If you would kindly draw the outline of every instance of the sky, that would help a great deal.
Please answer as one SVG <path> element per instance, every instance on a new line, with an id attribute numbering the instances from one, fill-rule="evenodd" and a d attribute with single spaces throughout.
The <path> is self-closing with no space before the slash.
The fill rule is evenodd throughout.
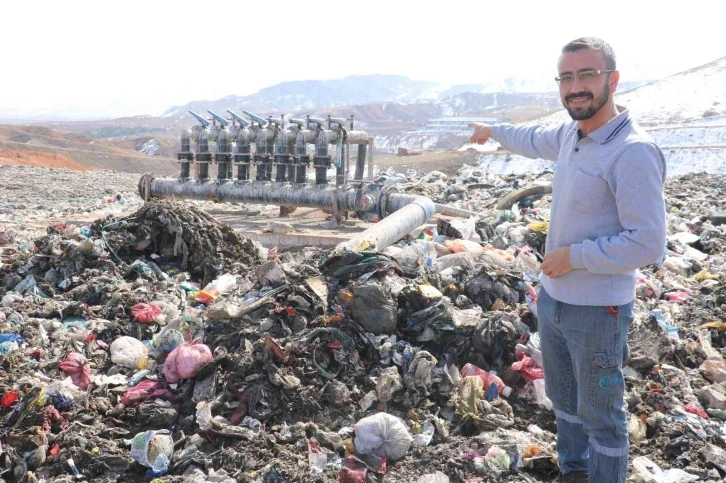
<path id="1" fill-rule="evenodd" d="M 723 19 L 726 8 L 716 1 L 690 0 L 685 3 L 644 0 L 585 2 L 528 0 L 484 1 L 395 0 L 333 1 L 246 0 L 201 2 L 149 0 L 61 1 L 38 0 L 31 2 L 6 2 L 3 6 L 3 23 L 0 38 L 4 47 L 0 72 L 0 119 L 18 113 L 39 112 L 109 118 L 123 115 L 160 114 L 173 106 L 196 100 L 213 100 L 230 95 L 245 95 L 284 81 L 340 78 L 347 75 L 392 74 L 447 84 L 473 83 L 513 76 L 554 76 L 560 49 L 569 40 L 590 34 L 607 40 L 616 52 L 622 80 L 657 79 L 726 56 L 726 44 L 723 40 Z"/>

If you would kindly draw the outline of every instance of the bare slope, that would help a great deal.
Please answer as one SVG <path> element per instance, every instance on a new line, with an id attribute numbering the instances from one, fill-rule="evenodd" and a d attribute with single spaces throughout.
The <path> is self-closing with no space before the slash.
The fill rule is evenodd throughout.
<path id="1" fill-rule="evenodd" d="M 54 155 L 66 157 L 78 164 L 89 168 L 104 169 L 124 172 L 139 173 L 152 171 L 162 174 L 171 174 L 178 170 L 176 162 L 172 158 L 154 157 L 143 154 L 130 149 L 125 149 L 106 141 L 92 138 L 76 133 L 62 133 L 46 127 L 38 126 L 26 126 L 0 125 L 0 149 L 8 151 L 25 152 L 25 156 L 17 156 L 13 158 L 24 163 L 37 163 L 42 166 L 45 155 Z M 34 153 L 43 153 L 38 160 L 33 160 Z"/>

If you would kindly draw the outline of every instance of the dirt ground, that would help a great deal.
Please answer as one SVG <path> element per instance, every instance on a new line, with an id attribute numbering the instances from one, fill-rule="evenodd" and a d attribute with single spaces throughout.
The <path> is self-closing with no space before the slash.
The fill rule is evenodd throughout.
<path id="1" fill-rule="evenodd" d="M 83 165 L 63 155 L 46 153 L 37 151 L 18 151 L 0 150 L 0 165 L 21 166 L 29 166 L 51 168 L 63 168 L 81 171 L 93 170 L 93 168 Z"/>

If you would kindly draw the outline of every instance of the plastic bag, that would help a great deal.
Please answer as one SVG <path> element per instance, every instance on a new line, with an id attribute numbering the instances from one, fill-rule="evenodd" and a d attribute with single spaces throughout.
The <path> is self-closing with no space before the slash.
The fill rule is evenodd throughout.
<path id="1" fill-rule="evenodd" d="M 164 399 L 173 403 L 176 399 L 173 393 L 169 390 L 163 382 L 150 380 L 144 380 L 135 386 L 128 389 L 120 401 L 123 405 L 127 406 L 131 404 L 144 401 L 150 399 Z"/>
<path id="2" fill-rule="evenodd" d="M 641 418 L 634 414 L 630 414 L 627 424 L 627 428 L 630 441 L 634 443 L 642 441 L 646 438 L 646 432 L 647 428 L 645 423 Z"/>
<path id="3" fill-rule="evenodd" d="M 202 366 L 214 358 L 209 348 L 205 345 L 200 343 L 196 339 L 190 343 L 184 343 L 173 350 L 168 356 L 164 365 L 164 374 L 168 382 L 173 383 L 177 382 L 183 379 L 193 378 Z"/>
<path id="4" fill-rule="evenodd" d="M 376 390 L 379 401 L 385 404 L 393 398 L 395 392 L 396 392 L 403 388 L 401 380 L 397 367 L 393 366 L 387 368 L 382 372 L 377 381 Z"/>
<path id="5" fill-rule="evenodd" d="M 413 243 L 397 253 L 392 257 L 405 267 L 415 267 L 419 265 L 424 265 L 431 269 L 434 267 L 438 254 L 436 248 L 436 244 L 432 242 L 420 241 L 414 241 Z"/>
<path id="6" fill-rule="evenodd" d="M 66 374 L 70 376 L 75 386 L 85 390 L 91 382 L 91 375 L 90 368 L 86 359 L 82 354 L 76 352 L 72 352 L 59 364 L 59 368 Z"/>
<path id="7" fill-rule="evenodd" d="M 162 309 L 156 305 L 152 304 L 139 303 L 133 306 L 131 310 L 132 315 L 141 323 L 154 323 L 157 317 L 162 313 Z"/>
<path id="8" fill-rule="evenodd" d="M 174 442 L 168 430 L 150 430 L 145 432 L 139 433 L 131 440 L 126 441 L 131 447 L 131 455 L 133 459 L 144 466 L 149 468 L 156 473 L 162 473 L 167 471 L 170 465 L 174 447 Z"/>
<path id="9" fill-rule="evenodd" d="M 362 454 L 373 454 L 379 457 L 385 457 L 393 460 L 397 460 L 405 456 L 412 443 L 412 437 L 402 419 L 386 413 L 379 413 L 362 419 L 356 423 L 354 444 L 357 451 Z"/>
<path id="10" fill-rule="evenodd" d="M 528 381 L 533 381 L 537 379 L 544 379 L 544 374 L 543 369 L 537 366 L 535 359 L 526 355 L 521 354 L 519 361 L 512 364 L 511 368 L 516 371 L 520 372 L 524 379 Z"/>
<path id="11" fill-rule="evenodd" d="M 640 482 L 645 483 L 685 483 L 699 480 L 699 477 L 686 472 L 680 469 L 669 469 L 665 472 L 655 463 L 648 458 L 643 456 L 633 458 L 632 465 L 635 474 Z"/>
<path id="12" fill-rule="evenodd" d="M 215 280 L 206 285 L 196 296 L 197 300 L 201 303 L 209 304 L 222 294 L 230 291 L 236 286 L 237 276 L 230 274 L 224 274 Z"/>
<path id="13" fill-rule="evenodd" d="M 435 473 L 427 474 L 420 477 L 416 480 L 416 483 L 449 483 L 450 481 L 449 477 L 443 473 L 439 471 Z"/>
<path id="14" fill-rule="evenodd" d="M 456 253 L 465 252 L 482 252 L 483 250 L 482 246 L 479 243 L 472 241 L 460 239 L 453 240 L 447 240 L 444 245 L 452 252 Z"/>
<path id="15" fill-rule="evenodd" d="M 553 410 L 553 405 L 551 401 L 547 396 L 545 390 L 545 379 L 537 379 L 532 382 L 534 388 L 535 402 L 539 407 L 549 410 Z"/>
<path id="16" fill-rule="evenodd" d="M 140 370 L 148 367 L 148 352 L 146 346 L 139 340 L 129 336 L 122 336 L 112 342 L 110 347 L 111 359 L 113 363 L 132 369 Z"/>
<path id="17" fill-rule="evenodd" d="M 167 329 L 169 330 L 163 330 L 153 338 L 154 345 L 158 351 L 165 353 L 170 353 L 177 347 L 184 343 L 184 336 L 180 331 L 172 328 Z"/>

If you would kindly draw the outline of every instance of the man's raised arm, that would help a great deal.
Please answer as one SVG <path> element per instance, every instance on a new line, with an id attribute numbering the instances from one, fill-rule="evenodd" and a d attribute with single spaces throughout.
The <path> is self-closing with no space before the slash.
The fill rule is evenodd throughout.
<path id="1" fill-rule="evenodd" d="M 469 139 L 470 143 L 484 144 L 490 137 L 496 140 L 506 149 L 516 154 L 535 159 L 539 158 L 553 161 L 557 160 L 561 144 L 567 124 L 552 127 L 536 126 L 517 126 L 509 124 L 502 124 L 493 126 L 485 124 L 472 122 L 467 125 L 475 130 Z"/>

